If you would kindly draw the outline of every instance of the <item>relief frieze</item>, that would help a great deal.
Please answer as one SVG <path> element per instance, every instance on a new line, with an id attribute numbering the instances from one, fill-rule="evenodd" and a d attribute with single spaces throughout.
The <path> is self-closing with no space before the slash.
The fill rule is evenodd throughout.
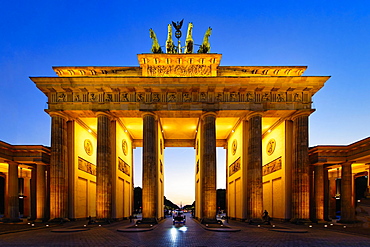
<path id="1" fill-rule="evenodd" d="M 167 102 L 177 102 L 177 98 L 176 93 L 167 93 Z"/>
<path id="2" fill-rule="evenodd" d="M 240 156 L 237 160 L 232 163 L 229 167 L 229 176 L 231 176 L 237 172 L 241 169 L 240 160 Z"/>
<path id="3" fill-rule="evenodd" d="M 124 161 L 120 158 L 118 158 L 118 170 L 119 170 L 125 174 L 129 176 L 130 176 L 130 166 Z"/>
<path id="4" fill-rule="evenodd" d="M 78 157 L 78 169 L 85 172 L 90 174 L 94 176 L 96 176 L 96 166 L 80 157 Z"/>
<path id="5" fill-rule="evenodd" d="M 129 93 L 121 93 L 120 98 L 120 102 L 129 102 L 130 101 L 129 98 Z"/>
<path id="6" fill-rule="evenodd" d="M 282 157 L 280 157 L 276 159 L 267 164 L 262 167 L 262 176 L 264 176 L 272 173 L 281 169 L 282 169 Z"/>
<path id="7" fill-rule="evenodd" d="M 52 93 L 49 100 L 56 103 L 71 102 L 90 102 L 94 103 L 127 102 L 152 103 L 167 102 L 173 103 L 182 102 L 237 102 L 260 103 L 274 102 L 278 103 L 283 102 L 310 102 L 310 95 L 308 94 L 299 93 L 275 92 L 261 92 L 258 91 L 254 92 L 197 92 L 123 92 L 119 93 L 109 92 L 91 92 L 87 93 L 78 92 L 70 93 L 64 92 Z"/>
<path id="8" fill-rule="evenodd" d="M 164 77 L 169 76 L 167 77 L 173 76 L 184 77 L 205 76 L 211 76 L 211 66 L 209 65 L 148 65 L 147 68 L 147 75 L 149 76 Z"/>
<path id="9" fill-rule="evenodd" d="M 192 93 L 183 93 L 182 97 L 183 95 L 183 102 L 191 102 L 192 101 L 191 94 Z"/>

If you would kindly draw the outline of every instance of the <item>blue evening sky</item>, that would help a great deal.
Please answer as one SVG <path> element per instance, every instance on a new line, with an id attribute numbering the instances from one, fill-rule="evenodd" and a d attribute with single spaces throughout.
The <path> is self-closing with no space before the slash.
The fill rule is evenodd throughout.
<path id="1" fill-rule="evenodd" d="M 210 52 L 224 54 L 220 65 L 308 65 L 305 75 L 332 76 L 325 86 L 313 98 L 315 111 L 310 118 L 310 146 L 325 144 L 348 144 L 369 136 L 370 130 L 370 84 L 368 72 L 370 68 L 370 2 L 363 0 L 343 1 L 339 0 L 244 1 L 94 1 L 67 0 L 29 1 L 3 1 L 0 11 L 0 140 L 13 144 L 35 144 L 50 145 L 50 117 L 43 111 L 47 107 L 46 98 L 29 79 L 29 76 L 56 76 L 50 66 L 138 66 L 136 54 L 150 52 L 151 44 L 148 30 L 152 27 L 163 46 L 166 39 L 167 24 L 184 19 L 183 33 L 186 33 L 187 22 L 194 22 L 193 37 L 196 44 L 200 44 L 206 29 L 210 26 L 214 29 L 210 39 L 212 48 Z M 165 195 L 175 203 L 191 203 L 194 197 L 194 149 L 166 148 L 166 161 Z M 218 188 L 225 188 L 224 150 L 219 149 L 220 153 Z M 181 171 L 184 179 L 180 185 L 172 178 L 174 173 Z M 141 186 L 140 171 L 135 171 L 135 186 Z M 135 164 L 140 166 L 140 148 L 135 153 Z"/>

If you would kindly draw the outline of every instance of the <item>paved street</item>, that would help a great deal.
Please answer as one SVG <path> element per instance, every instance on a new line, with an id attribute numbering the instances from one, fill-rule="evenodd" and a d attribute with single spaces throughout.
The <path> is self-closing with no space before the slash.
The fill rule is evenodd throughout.
<path id="1" fill-rule="evenodd" d="M 334 228 L 325 228 L 321 225 L 314 225 L 312 229 L 307 226 L 298 226 L 290 224 L 277 224 L 276 227 L 289 227 L 293 230 L 307 230 L 307 233 L 280 232 L 272 231 L 273 227 L 261 227 L 253 226 L 240 222 L 230 221 L 230 226 L 242 230 L 238 232 L 218 232 L 205 230 L 188 216 L 187 222 L 185 226 L 173 226 L 170 217 L 160 223 L 154 230 L 145 232 L 120 232 L 116 229 L 121 229 L 130 224 L 128 221 L 125 221 L 103 226 L 92 226 L 89 230 L 77 232 L 51 232 L 52 229 L 73 229 L 76 227 L 83 227 L 84 222 L 75 222 L 55 227 L 0 235 L 0 245 L 3 246 L 370 246 L 370 236 L 363 236 L 335 231 Z"/>

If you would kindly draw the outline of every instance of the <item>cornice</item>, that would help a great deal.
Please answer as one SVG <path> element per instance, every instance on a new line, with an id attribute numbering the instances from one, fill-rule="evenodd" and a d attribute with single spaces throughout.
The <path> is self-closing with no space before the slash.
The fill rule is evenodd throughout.
<path id="1" fill-rule="evenodd" d="M 344 162 L 348 161 L 353 162 L 357 160 L 362 160 L 367 157 L 370 157 L 370 138 L 366 138 L 364 139 L 349 145 L 321 145 L 309 148 L 309 157 L 316 157 L 311 160 L 324 160 L 327 162 L 334 162 L 338 163 L 339 161 Z M 370 160 L 370 158 L 366 159 Z"/>
<path id="2" fill-rule="evenodd" d="M 143 68 L 147 69 L 148 64 L 142 64 L 141 67 L 126 67 L 104 66 L 58 66 L 52 67 L 58 77 L 130 77 L 153 76 L 152 74 L 148 75 L 149 72 L 143 73 Z M 223 77 L 233 77 L 266 76 L 281 77 L 302 76 L 308 66 L 220 66 L 216 63 L 214 63 L 216 71 L 212 76 Z M 155 64 L 151 64 L 151 66 L 163 66 L 163 69 L 167 65 L 177 66 L 181 64 L 177 62 L 180 58 L 176 59 L 172 58 L 175 62 L 168 64 L 164 63 L 169 58 L 162 58 Z M 192 54 L 192 58 L 189 58 L 182 62 L 182 65 L 199 65 L 199 63 L 192 63 L 186 62 L 191 59 L 196 60 L 197 54 Z M 167 75 L 156 75 L 159 77 L 177 77 L 176 74 L 169 74 Z M 150 54 L 153 61 L 158 54 Z M 207 62 L 213 59 L 207 59 L 206 63 L 210 64 L 212 63 Z M 169 57 L 173 57 L 175 55 L 168 55 Z M 197 75 L 191 74 L 192 77 Z M 200 77 L 205 75 L 199 74 Z"/>

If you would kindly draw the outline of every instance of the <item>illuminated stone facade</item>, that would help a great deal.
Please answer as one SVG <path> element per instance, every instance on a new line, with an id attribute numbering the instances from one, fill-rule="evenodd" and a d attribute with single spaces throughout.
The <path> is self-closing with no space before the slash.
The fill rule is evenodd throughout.
<path id="1" fill-rule="evenodd" d="M 136 147 L 143 147 L 143 218 L 148 219 L 159 219 L 163 217 L 163 200 L 164 168 L 163 151 L 164 147 L 195 147 L 196 218 L 211 220 L 216 216 L 216 147 L 227 148 L 227 171 L 231 171 L 227 176 L 228 215 L 233 218 L 248 220 L 261 217 L 263 210 L 267 209 L 273 218 L 304 220 L 309 218 L 308 116 L 312 113 L 312 97 L 330 77 L 324 76 L 303 76 L 306 66 L 220 66 L 221 54 L 138 54 L 139 67 L 53 67 L 58 77 L 31 77 L 36 85 L 48 98 L 48 112 L 52 118 L 51 185 L 51 218 L 78 218 L 92 216 L 100 219 L 128 217 L 132 210 L 133 172 L 132 150 Z"/>
<path id="2" fill-rule="evenodd" d="M 332 219 L 336 219 L 338 215 L 336 213 L 340 211 L 341 221 L 344 222 L 365 221 L 366 227 L 369 227 L 370 215 L 356 216 L 355 211 L 356 206 L 361 211 L 361 200 L 368 201 L 370 197 L 370 186 L 369 182 L 370 162 L 370 137 L 348 145 L 326 146 L 317 146 L 310 148 L 309 153 L 310 161 L 312 168 L 313 183 L 311 185 L 311 197 L 312 205 L 311 218 L 318 221 Z"/>
<path id="3" fill-rule="evenodd" d="M 49 203 L 50 187 L 47 178 L 49 173 L 50 155 L 50 148 L 39 145 L 13 145 L 0 141 L 0 190 L 2 190 L 0 194 L 0 214 L 4 215 L 3 221 L 20 221 L 20 217 L 27 218 L 34 221 L 43 221 L 48 220 L 50 216 Z"/>

